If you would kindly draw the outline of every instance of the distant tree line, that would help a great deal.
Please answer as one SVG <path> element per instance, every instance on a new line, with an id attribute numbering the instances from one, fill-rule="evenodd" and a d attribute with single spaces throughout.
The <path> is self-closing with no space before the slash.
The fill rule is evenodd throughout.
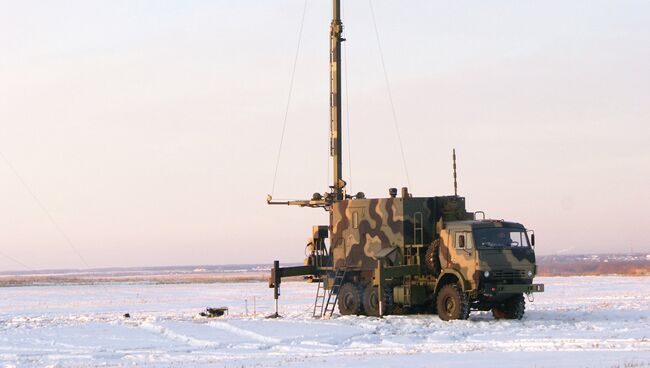
<path id="1" fill-rule="evenodd" d="M 591 260 L 587 259 L 581 260 L 574 260 L 563 262 L 552 261 L 549 259 L 543 258 L 538 260 L 538 275 L 545 276 L 562 276 L 585 275 L 632 275 L 637 276 L 646 275 L 650 275 L 650 260 Z"/>

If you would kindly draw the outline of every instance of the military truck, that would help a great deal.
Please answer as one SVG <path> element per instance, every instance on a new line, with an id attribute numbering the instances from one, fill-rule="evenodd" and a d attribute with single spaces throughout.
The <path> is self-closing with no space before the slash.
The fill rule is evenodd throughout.
<path id="1" fill-rule="evenodd" d="M 525 294 L 544 291 L 544 285 L 532 283 L 536 270 L 533 233 L 519 223 L 486 219 L 483 212 L 467 212 L 464 199 L 457 194 L 455 149 L 453 155 L 454 181 L 454 195 L 423 197 L 414 197 L 406 188 L 402 188 L 400 197 L 396 188 L 390 188 L 387 198 L 366 198 L 363 192 L 351 195 L 345 191 L 346 182 L 342 179 L 341 124 L 341 75 L 340 50 L 343 28 L 340 16 L 340 0 L 333 0 L 333 17 L 330 29 L 330 154 L 333 158 L 333 183 L 326 193 L 313 193 L 311 200 L 275 201 L 269 194 L 267 204 L 322 208 L 329 212 L 329 225 L 314 226 L 307 245 L 308 253 L 303 266 L 280 267 L 278 260 L 274 262 L 269 283 L 274 292 L 277 316 L 282 277 L 302 276 L 318 284 L 313 311 L 315 316 L 331 316 L 337 304 L 341 315 L 380 315 L 408 313 L 437 313 L 442 320 L 467 319 L 472 310 L 491 311 L 496 319 L 521 319 L 525 309 Z"/>

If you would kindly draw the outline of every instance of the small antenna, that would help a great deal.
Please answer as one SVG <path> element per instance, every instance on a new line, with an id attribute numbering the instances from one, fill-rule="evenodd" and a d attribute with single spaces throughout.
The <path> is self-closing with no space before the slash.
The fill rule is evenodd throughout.
<path id="1" fill-rule="evenodd" d="M 453 150 L 453 170 L 454 188 L 454 195 L 457 196 L 457 180 L 456 161 L 456 156 L 455 147 Z"/>

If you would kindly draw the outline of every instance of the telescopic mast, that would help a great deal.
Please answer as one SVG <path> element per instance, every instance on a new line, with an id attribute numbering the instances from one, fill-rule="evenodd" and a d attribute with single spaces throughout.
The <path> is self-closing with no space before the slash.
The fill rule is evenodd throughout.
<path id="1" fill-rule="evenodd" d="M 342 36 L 343 28 L 340 13 L 340 0 L 332 0 L 332 18 L 330 30 L 330 155 L 333 160 L 333 178 L 332 193 L 336 202 L 344 199 L 344 191 L 345 183 L 342 179 L 342 106 L 341 83 L 342 70 L 341 63 L 341 42 L 345 40 Z"/>
<path id="2" fill-rule="evenodd" d="M 346 199 L 345 190 L 346 183 L 342 178 L 343 167 L 342 162 L 342 97 L 341 84 L 342 76 L 341 53 L 341 43 L 346 39 L 342 37 L 343 29 L 343 25 L 341 19 L 341 0 L 332 0 L 332 19 L 330 29 L 330 153 L 333 163 L 333 181 L 330 187 L 330 192 L 325 194 L 324 199 L 321 194 L 317 193 L 309 200 L 273 201 L 271 194 L 267 198 L 267 204 L 274 204 L 295 205 L 307 207 L 323 207 L 327 209 L 334 202 Z"/>

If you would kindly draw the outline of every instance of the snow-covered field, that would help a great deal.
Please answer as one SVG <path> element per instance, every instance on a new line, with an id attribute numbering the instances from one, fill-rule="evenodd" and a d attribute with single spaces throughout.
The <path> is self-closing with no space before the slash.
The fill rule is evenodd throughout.
<path id="1" fill-rule="evenodd" d="M 538 294 L 534 303 L 528 303 L 526 315 L 522 321 L 494 321 L 489 313 L 473 313 L 468 321 L 443 322 L 436 316 L 390 316 L 383 319 L 368 317 L 335 317 L 329 320 L 316 320 L 311 318 L 315 285 L 296 282 L 283 282 L 280 311 L 284 318 L 275 320 L 262 318 L 272 311 L 272 291 L 263 283 L 182 284 L 176 285 L 134 284 L 72 285 L 0 288 L 0 366 L 54 366 L 69 367 L 102 366 L 166 366 L 185 367 L 208 366 L 247 367 L 251 366 L 334 367 L 391 366 L 410 367 L 559 367 L 650 367 L 650 277 L 560 277 L 536 279 L 546 284 L 546 293 Z M 209 320 L 198 315 L 206 306 L 230 306 L 229 316 Z M 130 320 L 121 316 L 128 311 Z"/>

